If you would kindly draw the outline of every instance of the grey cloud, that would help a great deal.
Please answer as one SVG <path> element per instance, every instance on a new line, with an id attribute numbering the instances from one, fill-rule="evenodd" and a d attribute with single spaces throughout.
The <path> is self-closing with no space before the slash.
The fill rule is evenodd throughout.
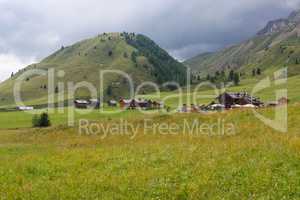
<path id="1" fill-rule="evenodd" d="M 179 59 L 187 58 L 205 51 L 212 51 L 240 41 L 252 36 L 270 20 L 287 16 L 291 11 L 299 6 L 300 0 L 202 0 L 189 0 L 185 1 L 179 0 L 122 0 L 112 0 L 108 1 L 100 0 L 77 1 L 73 0 L 46 0 L 42 1 L 30 0 L 0 0 L 0 55 L 14 55 L 21 59 L 35 58 L 39 60 L 49 54 L 62 45 L 67 45 L 82 39 L 96 35 L 101 32 L 132 31 L 145 34 L 154 39 L 157 43 Z"/>

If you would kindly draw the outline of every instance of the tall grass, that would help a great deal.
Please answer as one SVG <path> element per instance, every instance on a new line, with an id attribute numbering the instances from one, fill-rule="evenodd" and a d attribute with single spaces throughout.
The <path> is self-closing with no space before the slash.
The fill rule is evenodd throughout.
<path id="1" fill-rule="evenodd" d="M 204 123 L 215 123 L 219 117 L 236 125 L 236 134 L 229 136 L 213 136 L 197 135 L 193 136 L 181 134 L 165 135 L 150 133 L 145 135 L 141 131 L 133 140 L 125 135 L 111 135 L 103 140 L 100 136 L 79 135 L 77 128 L 69 128 L 62 126 L 44 129 L 1 130 L 0 135 L 0 199 L 148 199 L 291 199 L 300 199 L 300 140 L 299 136 L 300 128 L 298 124 L 300 114 L 299 105 L 289 107 L 289 132 L 285 134 L 276 131 L 257 120 L 249 110 L 220 113 L 207 115 L 152 116 L 153 123 L 173 122 L 179 124 L 185 119 L 189 121 L 196 119 Z M 142 123 L 142 119 L 132 119 L 132 123 L 137 124 Z M 272 110 L 262 110 L 263 114 L 272 115 Z M 112 119 L 108 124 L 118 119 Z"/>

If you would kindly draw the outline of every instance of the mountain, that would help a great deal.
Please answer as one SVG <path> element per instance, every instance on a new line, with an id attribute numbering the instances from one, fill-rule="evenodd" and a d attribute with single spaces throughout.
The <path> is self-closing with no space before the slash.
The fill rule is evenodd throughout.
<path id="1" fill-rule="evenodd" d="M 44 70 L 55 69 L 55 72 L 64 71 L 64 77 L 56 77 L 55 88 L 58 82 L 63 82 L 66 88 L 69 81 L 76 83 L 83 81 L 87 81 L 95 86 L 99 91 L 100 87 L 100 70 L 120 70 L 130 75 L 133 79 L 135 86 L 145 81 L 151 81 L 160 84 L 170 81 L 175 81 L 185 85 L 186 67 L 170 56 L 166 51 L 162 49 L 149 38 L 143 35 L 123 32 L 125 33 L 105 33 L 93 38 L 79 42 L 67 47 L 63 47 L 39 63 L 30 65 L 12 76 L 11 78 L 0 84 L 0 105 L 6 105 L 13 102 L 13 85 L 21 74 L 31 69 L 42 69 Z M 26 79 L 22 84 L 22 97 L 24 101 L 28 101 L 36 103 L 45 103 L 47 98 L 47 89 L 48 85 L 47 76 L 40 76 L 36 75 Z M 125 78 L 115 74 L 110 74 L 105 76 L 104 87 L 104 95 L 110 98 L 113 97 L 117 98 L 128 95 L 128 82 Z M 81 89 L 76 94 L 77 97 L 88 97 L 87 90 Z M 147 92 L 147 87 L 144 91 Z"/>
<path id="2" fill-rule="evenodd" d="M 249 75 L 253 69 L 258 68 L 262 69 L 263 73 L 270 73 L 285 66 L 289 67 L 289 75 L 292 76 L 300 73 L 300 9 L 299 11 L 292 12 L 288 18 L 275 20 L 270 22 L 252 38 L 239 44 L 211 53 L 204 53 L 185 61 L 184 64 L 190 67 L 194 70 L 206 75 L 215 73 L 217 71 L 224 71 L 231 69 L 239 71 Z"/>

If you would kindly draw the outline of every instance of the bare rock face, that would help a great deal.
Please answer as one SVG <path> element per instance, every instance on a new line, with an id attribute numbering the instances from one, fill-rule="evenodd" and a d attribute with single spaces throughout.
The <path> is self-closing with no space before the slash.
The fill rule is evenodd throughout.
<path id="1" fill-rule="evenodd" d="M 288 18 L 289 21 L 292 22 L 297 23 L 297 25 L 300 21 L 300 10 L 292 12 Z"/>
<path id="2" fill-rule="evenodd" d="M 280 32 L 295 28 L 296 27 L 296 23 L 288 20 L 289 19 L 279 19 L 277 20 L 268 22 L 267 26 L 257 33 L 257 35 L 271 35 L 271 34 Z"/>
<path id="3" fill-rule="evenodd" d="M 271 21 L 267 23 L 266 27 L 257 33 L 257 35 L 269 35 L 283 31 L 292 29 L 296 27 L 300 22 L 300 10 L 299 10 L 291 13 L 288 18 L 284 19 L 280 19 Z"/>

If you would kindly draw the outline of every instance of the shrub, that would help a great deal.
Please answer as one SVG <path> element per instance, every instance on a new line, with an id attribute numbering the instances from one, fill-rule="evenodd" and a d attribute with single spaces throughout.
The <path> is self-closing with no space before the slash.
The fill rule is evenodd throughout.
<path id="1" fill-rule="evenodd" d="M 33 116 L 32 123 L 33 127 L 47 127 L 51 126 L 51 124 L 48 113 L 43 113 L 39 116 L 40 115 L 35 115 Z"/>

